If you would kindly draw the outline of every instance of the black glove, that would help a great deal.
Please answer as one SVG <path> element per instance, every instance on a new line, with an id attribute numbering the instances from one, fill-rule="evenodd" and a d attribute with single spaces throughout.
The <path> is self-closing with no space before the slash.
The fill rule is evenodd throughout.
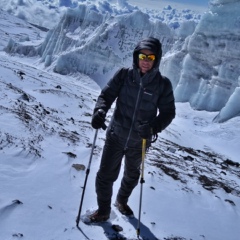
<path id="1" fill-rule="evenodd" d="M 106 114 L 106 113 L 103 109 L 99 109 L 93 114 L 92 119 L 92 120 L 91 124 L 94 129 L 99 129 L 101 128 L 106 129 L 106 126 L 104 122 L 105 122 Z"/>
<path id="2" fill-rule="evenodd" d="M 152 128 L 149 123 L 143 123 L 145 124 L 140 124 L 138 127 L 138 133 L 141 138 L 146 139 L 150 139 L 152 136 L 153 135 Z"/>

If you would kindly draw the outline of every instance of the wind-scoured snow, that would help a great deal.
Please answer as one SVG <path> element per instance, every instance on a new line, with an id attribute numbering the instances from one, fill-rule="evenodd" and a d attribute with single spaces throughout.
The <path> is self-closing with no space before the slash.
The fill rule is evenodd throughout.
<path id="1" fill-rule="evenodd" d="M 8 56 L 1 52 L 0 71 L 1 98 L 0 117 L 1 124 L 0 163 L 0 222 L 0 238 L 4 240 L 11 239 L 86 239 L 115 239 L 136 239 L 136 231 L 138 220 L 140 185 L 135 189 L 129 202 L 135 213 L 135 218 L 128 219 L 121 216 L 114 207 L 111 216 L 111 223 L 121 225 L 124 230 L 117 235 L 107 223 L 100 226 L 88 226 L 80 222 L 80 230 L 74 225 L 78 211 L 86 169 L 89 159 L 94 132 L 90 124 L 92 111 L 100 89 L 91 79 L 83 75 L 76 78 L 43 71 L 30 63 L 31 59 L 23 61 L 19 58 Z M 179 103 L 177 107 L 177 116 L 170 127 L 159 135 L 159 139 L 152 147 L 146 157 L 141 220 L 141 239 L 196 239 L 223 240 L 228 239 L 237 240 L 239 235 L 240 214 L 239 209 L 240 199 L 238 150 L 240 122 L 238 117 L 220 125 L 212 123 L 213 113 L 193 111 L 187 103 Z M 98 135 L 97 143 L 89 176 L 82 213 L 96 209 L 96 199 L 94 187 L 95 178 L 106 133 L 101 130 Z M 114 185 L 113 202 L 120 182 L 120 178 Z M 107 119 L 110 120 L 111 110 Z"/>

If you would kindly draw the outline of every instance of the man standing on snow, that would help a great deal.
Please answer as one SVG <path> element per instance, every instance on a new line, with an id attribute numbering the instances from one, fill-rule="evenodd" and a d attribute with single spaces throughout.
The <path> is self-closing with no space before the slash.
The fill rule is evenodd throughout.
<path id="1" fill-rule="evenodd" d="M 99 95 L 94 111 L 91 124 L 94 129 L 101 129 L 104 125 L 106 114 L 116 99 L 116 106 L 110 123 L 108 127 L 100 165 L 96 178 L 96 188 L 98 208 L 94 213 L 89 216 L 90 222 L 100 222 L 105 221 L 109 218 L 111 209 L 111 200 L 113 189 L 113 184 L 118 178 L 123 157 L 125 155 L 125 164 L 124 173 L 118 193 L 115 205 L 120 212 L 125 215 L 131 215 L 134 213 L 127 204 L 129 198 L 134 188 L 138 183 L 140 175 L 140 167 L 142 160 L 142 140 L 147 139 L 147 149 L 151 145 L 152 139 L 169 125 L 175 116 L 175 108 L 174 97 L 171 83 L 168 78 L 161 76 L 159 70 L 159 66 L 162 54 L 161 44 L 157 38 L 149 37 L 139 42 L 135 48 L 133 54 L 133 67 L 127 69 L 123 68 L 116 72 L 116 73 Z"/>

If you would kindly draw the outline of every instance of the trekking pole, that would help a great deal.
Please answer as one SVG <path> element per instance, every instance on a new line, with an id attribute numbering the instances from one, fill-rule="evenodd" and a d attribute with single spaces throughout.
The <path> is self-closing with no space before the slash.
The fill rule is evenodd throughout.
<path id="1" fill-rule="evenodd" d="M 145 182 L 144 177 L 144 164 L 146 149 L 146 139 L 143 139 L 142 142 L 142 159 L 141 176 L 140 180 L 141 186 L 140 191 L 140 195 L 139 212 L 138 221 L 137 232 L 137 236 L 139 239 L 140 231 L 140 221 L 141 215 L 142 199 L 143 183 Z"/>
<path id="2" fill-rule="evenodd" d="M 95 148 L 96 138 L 97 140 L 98 129 L 96 129 L 93 142 L 91 152 L 89 161 L 88 166 L 86 172 L 86 174 L 83 188 L 80 204 L 77 218 L 76 219 L 76 226 L 78 227 L 80 219 L 81 212 L 83 203 L 84 196 L 87 182 L 88 176 L 90 172 L 90 168 L 92 160 L 94 148 Z M 106 126 L 104 125 L 103 129 L 106 129 Z"/>

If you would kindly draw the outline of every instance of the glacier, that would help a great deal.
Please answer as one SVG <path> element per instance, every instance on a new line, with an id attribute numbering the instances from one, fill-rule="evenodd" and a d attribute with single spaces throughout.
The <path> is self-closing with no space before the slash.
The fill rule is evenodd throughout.
<path id="1" fill-rule="evenodd" d="M 102 88 L 114 72 L 119 68 L 123 66 L 128 66 L 132 64 L 132 52 L 136 42 L 149 35 L 153 35 L 160 39 L 163 44 L 165 53 L 170 50 L 174 42 L 174 35 L 171 29 L 164 23 L 158 22 L 154 23 L 150 20 L 148 15 L 139 11 L 135 11 L 129 14 L 125 14 L 114 17 L 108 13 L 104 15 L 94 10 L 90 7 L 85 5 L 81 5 L 76 9 L 69 9 L 56 27 L 52 30 L 50 30 L 48 35 L 38 51 L 42 61 L 48 66 L 51 64 L 51 58 L 54 63 L 53 71 L 62 74 L 73 74 L 79 72 L 91 76 Z"/>
<path id="2" fill-rule="evenodd" d="M 123 12 L 119 15 L 110 11 L 103 11 L 105 6 L 100 6 L 81 4 L 77 7 L 68 9 L 56 26 L 49 30 L 44 40 L 40 45 L 34 46 L 26 42 L 17 42 L 11 39 L 6 47 L 5 51 L 12 54 L 16 53 L 32 57 L 39 57 L 39 63 L 45 68 L 64 75 L 86 74 L 95 80 L 101 89 L 117 69 L 124 66 L 132 66 L 132 51 L 138 41 L 147 36 L 153 36 L 159 38 L 163 46 L 163 57 L 160 67 L 162 74 L 170 78 L 173 84 L 175 97 L 177 102 L 189 102 L 192 108 L 198 110 L 204 110 L 216 112 L 215 122 L 223 122 L 240 115 L 239 95 L 240 57 L 240 19 L 239 15 L 240 1 L 232 0 L 216 0 L 211 3 L 209 11 L 202 15 L 200 20 L 186 18 L 176 26 L 164 22 L 160 19 L 153 20 L 148 14 L 134 8 L 127 12 Z"/>
<path id="3" fill-rule="evenodd" d="M 240 59 L 240 19 L 239 15 L 240 1 L 221 1 L 213 1 L 210 11 L 204 15 L 194 31 L 183 44 L 182 48 L 178 51 L 165 57 L 162 68 L 162 72 L 174 80 L 175 92 L 176 101 L 183 102 L 189 102 L 192 108 L 198 110 L 221 111 L 213 121 L 220 122 L 225 121 L 235 116 L 239 116 L 240 110 L 239 97 L 239 93 L 238 89 L 239 85 L 240 68 L 239 69 Z M 167 70 L 163 69 L 166 64 Z"/>

